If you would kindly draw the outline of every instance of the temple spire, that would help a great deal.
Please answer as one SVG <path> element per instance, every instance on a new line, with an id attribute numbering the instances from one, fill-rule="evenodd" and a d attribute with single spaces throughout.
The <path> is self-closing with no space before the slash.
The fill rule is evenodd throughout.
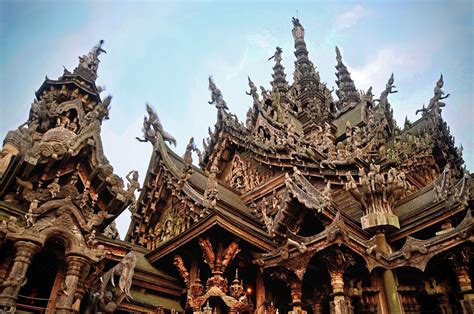
<path id="1" fill-rule="evenodd" d="M 308 52 L 306 46 L 305 40 L 304 39 L 305 31 L 298 18 L 293 17 L 292 20 L 293 26 L 292 33 L 294 38 L 296 51 L 295 52 L 295 57 L 296 55 L 298 61 L 306 59 L 308 59 Z"/>
<path id="2" fill-rule="evenodd" d="M 86 55 L 79 57 L 79 65 L 75 68 L 74 73 L 82 76 L 87 79 L 91 81 L 95 81 L 97 77 L 97 72 L 100 60 L 98 58 L 101 53 L 107 53 L 102 47 L 103 43 L 104 45 L 104 40 L 100 40 L 98 44 Z"/>
<path id="3" fill-rule="evenodd" d="M 276 50 L 273 56 L 268 59 L 269 60 L 274 59 L 275 63 L 274 67 L 273 68 L 274 73 L 272 74 L 273 80 L 271 83 L 274 92 L 287 93 L 288 91 L 288 83 L 286 80 L 286 75 L 284 72 L 284 68 L 282 64 L 281 63 L 282 59 L 281 55 L 283 51 L 280 47 L 276 47 Z"/>
<path id="4" fill-rule="evenodd" d="M 336 93 L 339 98 L 339 102 L 337 104 L 338 109 L 351 104 L 356 104 L 360 101 L 360 97 L 358 92 L 347 68 L 343 63 L 341 54 L 339 49 L 337 46 L 335 47 L 337 64 L 336 67 L 337 71 L 335 74 L 337 78 L 336 83 L 338 87 Z"/>
<path id="5" fill-rule="evenodd" d="M 318 87 L 320 79 L 319 77 L 319 73 L 317 73 L 313 64 L 309 59 L 308 52 L 304 38 L 305 31 L 298 18 L 292 18 L 293 27 L 292 32 L 294 39 L 295 52 L 294 53 L 297 59 L 295 62 L 294 81 L 299 87 L 300 91 L 308 91 L 315 90 L 314 86 Z M 305 99 L 305 96 L 309 96 L 310 99 L 312 95 L 303 95 L 308 93 L 300 93 Z"/>

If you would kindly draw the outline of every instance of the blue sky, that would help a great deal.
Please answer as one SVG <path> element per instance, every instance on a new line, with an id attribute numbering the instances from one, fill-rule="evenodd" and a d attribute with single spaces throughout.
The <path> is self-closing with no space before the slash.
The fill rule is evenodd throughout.
<path id="1" fill-rule="evenodd" d="M 194 136 L 199 144 L 216 119 L 215 107 L 208 105 L 207 77 L 212 74 L 231 110 L 244 120 L 246 111 L 253 101 L 244 93 L 247 89 L 247 74 L 258 84 L 269 88 L 273 63 L 267 60 L 277 46 L 283 47 L 283 61 L 288 78 L 291 82 L 294 61 L 291 17 L 297 13 L 306 31 L 306 40 L 312 61 L 329 87 L 335 85 L 335 57 L 334 46 L 338 45 L 358 89 L 365 89 L 373 85 L 374 94 L 379 95 L 392 71 L 398 91 L 389 98 L 399 125 L 403 125 L 406 114 L 412 122 L 416 120 L 415 111 L 432 98 L 434 85 L 442 72 L 445 80 L 444 91 L 451 94 L 442 115 L 451 127 L 457 145 L 462 144 L 468 169 L 474 170 L 473 115 L 473 49 L 474 12 L 472 1 L 358 1 L 335 2 L 295 1 L 184 1 L 176 2 L 154 1 L 0 1 L 0 138 L 26 120 L 35 91 L 41 86 L 45 76 L 56 78 L 61 75 L 63 65 L 71 71 L 77 64 L 78 56 L 87 53 L 100 39 L 104 39 L 107 52 L 100 61 L 98 84 L 107 86 L 103 95 L 113 94 L 111 118 L 103 124 L 102 135 L 106 154 L 118 175 L 124 176 L 131 169 L 138 170 L 143 180 L 151 152 L 151 145 L 133 139 L 141 134 L 141 125 L 147 100 L 155 107 L 166 130 L 178 139 L 177 153 L 182 154 L 190 136 Z M 118 226 L 123 237 L 129 221 L 128 212 L 119 217 Z"/>

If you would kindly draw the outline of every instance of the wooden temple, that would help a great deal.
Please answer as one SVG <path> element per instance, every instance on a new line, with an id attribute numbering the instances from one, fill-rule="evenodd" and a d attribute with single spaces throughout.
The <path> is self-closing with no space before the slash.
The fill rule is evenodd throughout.
<path id="1" fill-rule="evenodd" d="M 377 99 L 370 90 L 358 90 L 336 47 L 337 90 L 335 99 L 308 56 L 303 25 L 293 17 L 293 34 L 296 58 L 292 84 L 287 81 L 280 47 L 276 49 L 270 90 L 257 86 L 248 78 L 251 103 L 245 123 L 232 114 L 215 82 L 209 77 L 210 103 L 216 107 L 217 121 L 200 151 L 191 137 L 183 157 L 177 155 L 166 142 L 177 144 L 173 137 L 165 131 L 155 111 L 148 104 L 141 141 L 152 143 L 153 151 L 142 188 L 137 171 L 131 171 L 124 180 L 115 174 L 103 152 L 100 133 L 102 124 L 108 117 L 112 96 L 101 97 L 102 89 L 95 84 L 103 40 L 79 61 L 78 67 L 55 80 L 47 78 L 36 93 L 27 121 L 5 136 L 0 162 L 0 313 L 267 313 L 474 313 L 473 266 L 473 175 L 463 168 L 462 149 L 457 148 L 441 113 L 444 106 L 443 76 L 436 82 L 433 95 L 417 121 L 398 127 L 388 98 L 395 90 L 393 73 Z M 120 240 L 113 220 L 128 208 L 133 216 L 125 240 Z"/>

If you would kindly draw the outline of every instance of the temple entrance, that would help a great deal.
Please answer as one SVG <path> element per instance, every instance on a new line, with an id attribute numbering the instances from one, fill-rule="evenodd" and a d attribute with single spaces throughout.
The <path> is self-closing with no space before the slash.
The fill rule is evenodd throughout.
<path id="1" fill-rule="evenodd" d="M 53 238 L 48 240 L 42 250 L 34 256 L 26 274 L 26 279 L 19 293 L 17 303 L 17 313 L 44 313 L 54 308 L 57 292 L 51 293 L 56 283 L 61 282 L 56 278 L 59 270 L 63 268 L 64 254 L 65 250 L 64 246 L 60 240 Z"/>

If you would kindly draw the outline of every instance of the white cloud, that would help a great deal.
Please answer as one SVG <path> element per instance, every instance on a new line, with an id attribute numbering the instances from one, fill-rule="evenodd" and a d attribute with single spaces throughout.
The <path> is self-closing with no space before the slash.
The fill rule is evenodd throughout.
<path id="1" fill-rule="evenodd" d="M 369 14 L 369 10 L 363 6 L 359 4 L 357 4 L 348 10 L 344 12 L 337 17 L 335 21 L 335 28 L 337 31 L 341 31 L 354 25 L 362 18 L 368 15 Z"/>

